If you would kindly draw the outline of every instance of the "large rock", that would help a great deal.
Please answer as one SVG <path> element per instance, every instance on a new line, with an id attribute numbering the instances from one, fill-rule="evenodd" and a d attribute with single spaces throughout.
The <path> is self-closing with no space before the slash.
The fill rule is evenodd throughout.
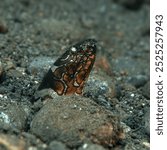
<path id="1" fill-rule="evenodd" d="M 116 144 L 118 140 L 122 139 L 123 137 L 122 129 L 120 128 L 118 119 L 112 115 L 112 113 L 97 104 L 93 101 L 87 98 L 77 96 L 73 96 L 69 97 L 67 96 L 63 97 L 63 96 L 56 99 L 49 99 L 41 110 L 36 114 L 31 123 L 30 129 L 32 133 L 39 137 L 44 141 L 49 142 L 53 140 L 57 140 L 62 142 L 71 147 L 79 146 L 82 142 L 87 141 L 92 141 L 99 144 L 105 145 L 109 145 Z"/>

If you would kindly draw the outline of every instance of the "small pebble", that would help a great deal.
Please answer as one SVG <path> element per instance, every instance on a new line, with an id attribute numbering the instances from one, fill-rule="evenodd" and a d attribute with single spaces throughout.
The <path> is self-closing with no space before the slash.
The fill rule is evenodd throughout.
<path id="1" fill-rule="evenodd" d="M 4 125 L 5 126 L 9 126 L 13 128 L 15 128 L 21 130 L 25 128 L 26 118 L 27 120 L 27 115 L 25 111 L 24 112 L 23 107 L 18 104 L 14 103 L 8 103 L 4 104 L 5 103 L 1 104 L 0 105 L 4 106 L 2 107 L 0 107 L 0 124 Z"/>
<path id="2" fill-rule="evenodd" d="M 0 22 L 0 33 L 2 33 L 3 34 L 8 32 L 8 30 L 7 26 Z"/>
<path id="3" fill-rule="evenodd" d="M 66 146 L 62 143 L 57 141 L 52 141 L 49 145 L 47 149 L 48 150 L 67 150 Z"/>

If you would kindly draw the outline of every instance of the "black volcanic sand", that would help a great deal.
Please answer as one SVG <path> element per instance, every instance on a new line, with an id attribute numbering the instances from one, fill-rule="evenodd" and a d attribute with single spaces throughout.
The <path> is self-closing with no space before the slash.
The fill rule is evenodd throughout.
<path id="1" fill-rule="evenodd" d="M 145 150 L 149 149 L 149 101 L 150 97 L 149 88 L 149 10 L 150 5 L 148 0 L 104 0 L 86 0 L 82 1 L 76 0 L 70 1 L 64 0 L 60 1 L 52 0 L 48 1 L 44 0 L 4 0 L 0 5 L 0 150 L 66 150 L 70 149 L 87 150 L 103 150 L 107 149 L 120 150 Z M 78 42 L 90 38 L 97 39 L 97 48 L 96 61 L 83 91 L 83 95 L 59 96 L 51 89 L 37 90 L 44 75 L 57 58 L 70 46 Z"/>

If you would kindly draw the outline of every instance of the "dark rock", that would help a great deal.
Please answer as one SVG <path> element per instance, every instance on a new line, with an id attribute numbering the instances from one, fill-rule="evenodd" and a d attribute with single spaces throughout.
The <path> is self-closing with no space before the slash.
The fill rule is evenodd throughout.
<path id="1" fill-rule="evenodd" d="M 36 114 L 31 123 L 30 129 L 32 133 L 39 137 L 44 141 L 49 142 L 53 140 L 57 140 L 62 142 L 71 147 L 75 147 L 80 145 L 84 140 L 92 141 L 96 143 L 107 145 L 107 144 L 111 145 L 122 139 L 123 134 L 121 129 L 119 125 L 119 121 L 114 117 L 112 116 L 111 112 L 106 110 L 102 107 L 98 106 L 96 103 L 89 99 L 82 97 L 73 96 L 69 97 L 67 96 L 63 97 L 63 96 L 56 99 L 48 100 L 42 109 Z"/>
<path id="2" fill-rule="evenodd" d="M 148 80 L 148 77 L 144 75 L 135 75 L 137 76 L 132 76 L 128 77 L 128 78 L 127 82 L 131 84 L 137 88 L 138 88 L 144 85 L 144 83 L 145 85 Z"/>
<path id="3" fill-rule="evenodd" d="M 0 22 L 0 33 L 4 33 L 3 34 L 8 32 L 8 30 L 7 26 Z"/>
<path id="4" fill-rule="evenodd" d="M 12 128 L 16 128 L 20 130 L 23 130 L 25 128 L 26 122 L 26 121 L 28 114 L 26 113 L 29 113 L 25 111 L 22 106 L 17 103 L 2 103 L 2 100 L 1 102 L 1 106 L 4 106 L 0 108 L 0 122 L 1 126 L 10 126 Z M 3 97 L 1 98 L 0 99 L 7 99 L 7 97 Z"/>
<path id="5" fill-rule="evenodd" d="M 144 119 L 144 125 L 145 131 L 149 136 L 150 134 L 150 111 L 149 110 L 147 111 L 146 112 L 143 119 Z"/>
<path id="6" fill-rule="evenodd" d="M 133 10 L 135 10 L 139 9 L 144 2 L 144 0 L 128 0 L 130 1 L 126 0 L 120 0 L 116 1 L 116 0 L 115 1 L 121 4 L 127 8 Z"/>
<path id="7" fill-rule="evenodd" d="M 36 145 L 37 143 L 37 141 L 40 142 L 39 138 L 38 140 L 37 137 L 36 136 L 27 132 L 23 132 L 22 131 L 21 136 L 25 139 L 30 143 L 33 145 Z"/>
<path id="8" fill-rule="evenodd" d="M 150 99 L 150 81 L 146 83 L 142 89 L 142 94 L 148 99 Z"/>
<path id="9" fill-rule="evenodd" d="M 49 98 L 54 99 L 58 99 L 56 98 L 60 96 L 58 95 L 57 94 L 54 90 L 53 90 L 49 88 L 50 89 L 45 89 L 37 91 L 39 90 L 37 90 L 34 95 L 34 101 L 36 101 L 40 99 L 43 100 L 47 100 L 48 98 L 51 99 Z M 40 107 L 40 104 L 39 106 L 40 103 L 35 103 L 34 108 L 36 107 Z"/>
<path id="10" fill-rule="evenodd" d="M 49 145 L 47 149 L 48 150 L 67 150 L 66 146 L 62 143 L 57 141 L 52 141 Z"/>
<path id="11" fill-rule="evenodd" d="M 21 138 L 23 138 L 21 139 L 25 141 L 26 145 L 25 144 L 25 149 L 24 150 L 34 149 L 39 150 L 46 150 L 47 146 L 45 143 L 44 143 L 38 138 L 34 135 L 27 132 L 22 132 L 20 135 Z"/>
<path id="12" fill-rule="evenodd" d="M 116 96 L 116 90 L 114 82 L 113 83 L 111 77 L 110 77 L 105 74 L 101 74 L 103 75 L 96 74 L 93 72 L 92 72 L 88 79 L 87 83 L 85 84 L 84 91 L 84 95 L 85 95 L 94 99 L 94 98 L 98 98 L 100 96 L 109 97 L 111 98 Z"/>

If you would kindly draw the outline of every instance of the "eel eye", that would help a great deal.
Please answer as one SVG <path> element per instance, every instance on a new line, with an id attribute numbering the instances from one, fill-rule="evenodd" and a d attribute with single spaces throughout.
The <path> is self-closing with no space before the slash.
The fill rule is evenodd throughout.
<path id="1" fill-rule="evenodd" d="M 96 55 L 96 41 L 92 39 L 88 39 L 84 41 L 83 41 L 72 46 L 59 58 L 55 62 L 48 72 L 44 77 L 43 80 L 38 89 L 39 90 L 46 88 L 51 88 L 59 95 L 60 95 L 81 94 L 85 83 L 88 78 L 89 75 L 94 63 Z"/>

